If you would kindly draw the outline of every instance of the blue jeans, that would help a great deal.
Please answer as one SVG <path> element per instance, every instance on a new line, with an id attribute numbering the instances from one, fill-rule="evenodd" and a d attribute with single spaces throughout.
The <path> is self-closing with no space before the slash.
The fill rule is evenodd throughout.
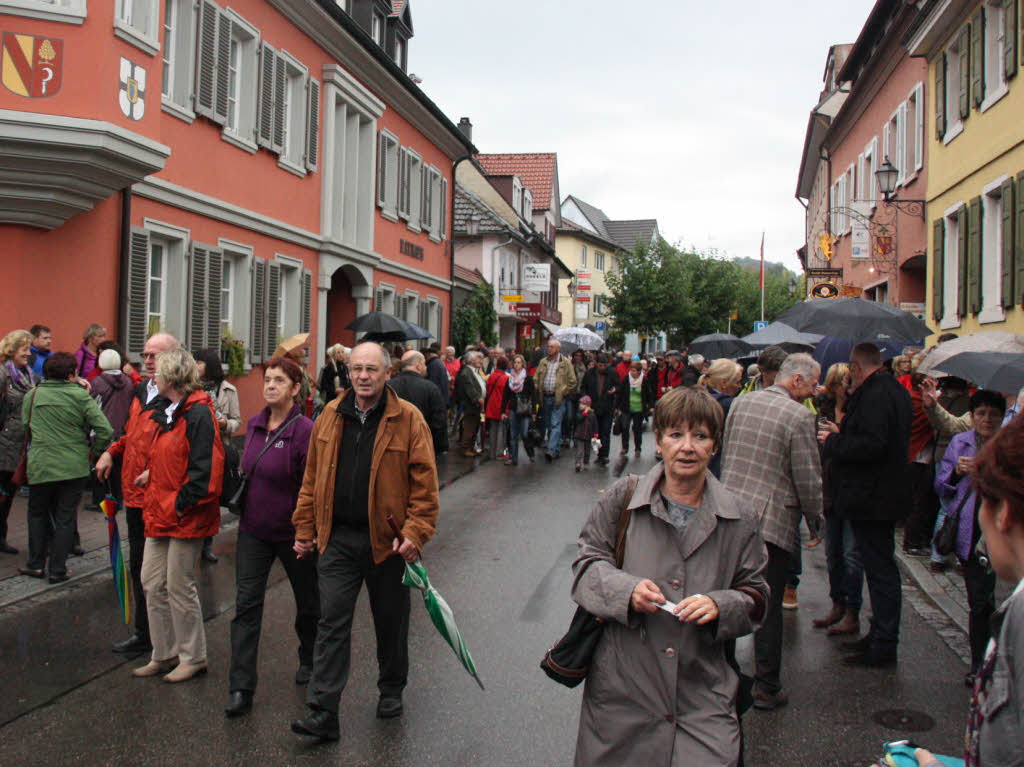
<path id="1" fill-rule="evenodd" d="M 548 452 L 557 457 L 560 453 L 560 449 L 563 415 L 566 401 L 556 404 L 556 399 L 554 395 L 544 395 L 542 409 L 542 419 L 548 430 Z"/>
<path id="2" fill-rule="evenodd" d="M 526 434 L 530 427 L 532 419 L 531 415 L 517 415 L 513 409 L 509 415 L 510 436 L 508 445 L 510 457 L 513 463 L 518 463 L 520 439 Z M 533 457 L 533 448 L 524 443 L 528 455 Z"/>
<path id="3" fill-rule="evenodd" d="M 838 517 L 835 513 L 828 513 L 826 517 L 826 534 L 825 547 L 831 600 L 835 604 L 850 610 L 859 611 L 862 604 L 863 570 L 849 521 Z"/>

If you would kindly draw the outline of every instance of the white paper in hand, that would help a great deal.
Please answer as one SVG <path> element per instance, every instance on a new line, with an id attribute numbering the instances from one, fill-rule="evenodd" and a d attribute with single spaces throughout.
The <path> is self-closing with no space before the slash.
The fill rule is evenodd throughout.
<path id="1" fill-rule="evenodd" d="M 661 609 L 671 614 L 675 615 L 673 610 L 678 606 L 674 603 L 667 601 L 663 604 L 656 605 Z"/>

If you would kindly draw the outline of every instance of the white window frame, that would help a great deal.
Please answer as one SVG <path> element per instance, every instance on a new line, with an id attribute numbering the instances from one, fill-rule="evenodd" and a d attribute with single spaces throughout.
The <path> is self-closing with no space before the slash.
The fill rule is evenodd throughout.
<path id="1" fill-rule="evenodd" d="M 160 0 L 116 0 L 113 24 L 114 35 L 152 56 L 158 55 L 160 50 L 159 38 L 163 22 Z"/>
<path id="2" fill-rule="evenodd" d="M 1006 17 L 1003 0 L 988 0 L 983 4 L 984 22 L 984 71 L 985 95 L 980 108 L 980 112 L 985 112 L 1008 93 L 1008 82 L 1003 71 L 1004 43 L 1006 31 L 1005 25 Z M 1013 34 L 1019 34 L 1016 29 Z"/>
<path id="3" fill-rule="evenodd" d="M 162 82 L 161 109 L 188 123 L 194 122 L 196 112 L 192 109 L 195 72 L 195 43 L 197 11 L 192 0 L 166 0 L 165 11 L 173 6 L 171 40 L 167 40 L 168 33 L 166 25 L 163 25 L 163 34 L 161 60 L 161 71 L 166 60 L 170 74 L 170 88 L 167 82 Z"/>
<path id="4" fill-rule="evenodd" d="M 440 341 L 440 326 L 441 324 L 439 320 L 440 304 L 438 297 L 429 294 L 422 300 L 425 307 L 424 313 L 427 318 L 427 324 L 423 326 L 429 332 L 434 340 Z"/>
<path id="5" fill-rule="evenodd" d="M 230 267 L 231 277 L 229 315 L 230 330 L 233 337 L 242 340 L 246 347 L 250 346 L 252 287 L 251 273 L 254 259 L 254 251 L 253 246 L 222 238 L 217 243 L 223 254 L 223 264 Z M 222 337 L 224 331 L 222 309 Z M 222 280 L 222 293 L 225 288 Z M 222 308 L 224 302 L 222 296 Z"/>
<path id="6" fill-rule="evenodd" d="M 943 256 L 943 316 L 940 322 L 940 329 L 945 330 L 959 327 L 961 322 L 958 312 L 958 294 L 960 277 L 959 270 L 959 213 L 966 205 L 962 202 L 958 202 L 944 211 L 944 230 L 945 234 Z"/>
<path id="7" fill-rule="evenodd" d="M 959 99 L 961 67 L 959 44 L 960 29 L 958 29 L 945 48 L 946 64 L 945 70 L 946 76 L 945 80 L 946 130 L 942 140 L 945 146 L 963 132 L 963 120 L 960 115 Z"/>
<path id="8" fill-rule="evenodd" d="M 918 82 L 907 96 L 904 109 L 905 121 L 904 129 L 906 138 L 904 151 L 908 169 L 907 176 L 911 175 L 923 167 L 925 131 L 923 88 L 923 83 Z"/>
<path id="9" fill-rule="evenodd" d="M 601 251 L 595 250 L 594 255 L 594 270 L 604 272 L 605 270 L 605 253 Z"/>
<path id="10" fill-rule="evenodd" d="M 532 217 L 533 200 L 531 191 L 524 187 L 523 192 L 523 197 L 522 210 L 521 214 L 524 220 L 530 221 Z"/>
<path id="11" fill-rule="evenodd" d="M 404 67 L 404 63 L 403 61 L 406 44 L 405 40 L 399 35 L 395 35 L 395 47 L 393 59 L 399 67 Z"/>
<path id="12" fill-rule="evenodd" d="M 163 222 L 145 218 L 142 226 L 149 233 L 151 245 L 154 241 L 165 246 L 166 259 L 163 311 L 164 322 L 161 330 L 170 333 L 178 338 L 186 338 L 188 278 L 189 271 L 187 254 L 190 248 L 190 230 Z M 147 261 L 147 294 L 146 303 L 147 331 L 149 328 L 149 265 Z"/>
<path id="13" fill-rule="evenodd" d="M 380 178 L 380 157 L 378 153 L 377 171 L 378 195 L 377 203 L 381 210 L 381 215 L 391 221 L 398 221 L 399 217 L 400 170 L 399 166 L 402 150 L 398 137 L 386 129 L 380 129 L 378 136 L 378 152 L 386 151 L 385 177 Z"/>
<path id="14" fill-rule="evenodd" d="M 863 154 L 863 171 L 859 171 L 861 178 L 861 198 L 865 201 L 870 203 L 872 209 L 876 207 L 878 198 L 877 191 L 876 173 L 878 166 L 878 137 L 873 137 L 865 146 Z"/>
<path id="15" fill-rule="evenodd" d="M 418 324 L 419 316 L 419 305 L 420 299 L 418 291 L 407 289 L 403 292 L 406 304 L 405 309 L 405 315 L 402 319 L 408 322 L 412 322 Z"/>
<path id="16" fill-rule="evenodd" d="M 857 183 L 855 199 L 859 201 L 864 201 L 867 197 L 867 190 L 864 188 L 867 177 L 866 167 L 867 163 L 867 158 L 863 152 L 858 155 L 856 166 L 856 179 Z"/>
<path id="17" fill-rule="evenodd" d="M 279 337 L 284 338 L 299 333 L 302 322 L 302 290 L 303 260 L 278 253 L 275 253 L 273 261 L 280 266 L 279 309 L 278 319 Z"/>
<path id="18" fill-rule="evenodd" d="M 250 153 L 254 153 L 259 149 L 255 140 L 256 130 L 257 97 L 259 76 L 258 55 L 260 39 L 259 30 L 240 16 L 233 9 L 229 8 L 225 12 L 231 19 L 231 34 L 232 42 L 238 45 L 239 56 L 235 92 L 235 105 L 234 114 L 229 114 L 222 131 L 222 138 L 232 144 Z M 229 127 L 234 120 L 234 125 Z"/>
<path id="19" fill-rule="evenodd" d="M 396 300 L 397 294 L 395 285 L 381 282 L 376 286 L 374 294 L 374 311 L 380 311 L 395 315 L 396 311 Z M 383 293 L 381 306 L 377 305 L 376 297 L 379 293 Z"/>
<path id="20" fill-rule="evenodd" d="M 421 155 L 410 147 L 405 147 L 406 157 L 408 201 L 408 208 L 404 217 L 407 222 L 407 228 L 411 231 L 418 233 L 422 231 L 421 217 L 422 191 L 422 178 L 424 171 L 424 164 Z"/>
<path id="21" fill-rule="evenodd" d="M 386 29 L 386 18 L 380 13 L 374 10 L 371 15 L 371 37 L 380 47 L 384 48 Z"/>
<path id="22" fill-rule="evenodd" d="M 905 122 L 905 103 L 901 103 L 890 116 L 883 130 L 883 157 L 888 158 L 890 163 L 898 169 L 896 185 L 898 187 L 905 182 L 907 175 L 905 156 L 905 133 L 903 129 Z"/>
<path id="23" fill-rule="evenodd" d="M 278 50 L 279 60 L 285 62 L 285 77 L 284 138 L 282 150 L 278 157 L 278 166 L 303 178 L 307 172 L 304 162 L 306 147 L 307 125 L 307 85 L 309 77 L 308 68 L 294 56 L 285 50 Z"/>
<path id="24" fill-rule="evenodd" d="M 52 2 L 45 0 L 1 0 L 0 5 L 0 14 L 32 18 L 72 24 L 83 24 L 87 15 L 87 0 L 56 0 Z"/>
<path id="25" fill-rule="evenodd" d="M 1002 220 L 1003 206 L 1001 186 L 1009 177 L 1005 174 L 983 186 L 982 201 L 982 221 L 981 286 L 982 308 L 978 316 L 979 325 L 1005 321 L 1005 312 L 1002 305 L 1002 259 L 1003 251 Z"/>
<path id="26" fill-rule="evenodd" d="M 424 204 L 424 210 L 429 212 L 430 219 L 424 227 L 428 232 L 430 240 L 434 242 L 440 242 L 441 238 L 440 234 L 442 229 L 441 218 L 444 207 L 442 198 L 441 171 L 436 166 L 428 165 L 424 168 L 425 175 L 424 190 L 429 192 L 429 196 Z M 429 205 L 429 209 L 425 206 Z"/>

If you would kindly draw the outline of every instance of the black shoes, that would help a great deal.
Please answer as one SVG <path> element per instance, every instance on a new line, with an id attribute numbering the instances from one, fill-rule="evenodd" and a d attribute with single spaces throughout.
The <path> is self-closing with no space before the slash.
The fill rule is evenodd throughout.
<path id="1" fill-rule="evenodd" d="M 219 560 L 218 556 L 212 551 L 212 540 L 208 538 L 204 540 L 204 542 L 201 553 L 201 559 L 207 563 L 214 564 L 218 562 Z"/>
<path id="2" fill-rule="evenodd" d="M 147 653 L 152 651 L 152 646 L 149 640 L 136 633 L 126 639 L 116 643 L 112 648 L 113 652 L 121 654 L 140 654 Z"/>
<path id="3" fill-rule="evenodd" d="M 291 725 L 292 731 L 297 734 L 313 737 L 323 740 L 337 741 L 340 736 L 337 714 L 320 709 L 314 709 L 307 717 L 293 721 Z"/>
<path id="4" fill-rule="evenodd" d="M 870 642 L 868 637 L 866 635 L 856 640 L 846 641 L 840 643 L 840 647 L 844 652 L 855 653 L 862 653 L 870 650 Z"/>
<path id="5" fill-rule="evenodd" d="M 779 691 L 773 694 L 764 692 L 760 690 L 756 690 L 753 695 L 754 700 L 752 705 L 756 709 L 764 711 L 771 711 L 782 707 L 788 704 L 788 695 L 786 691 L 780 689 Z"/>
<path id="6" fill-rule="evenodd" d="M 41 569 L 36 569 L 25 567 L 19 567 L 18 572 L 23 575 L 34 578 L 41 579 L 45 578 L 45 572 Z"/>
<path id="7" fill-rule="evenodd" d="M 252 707 L 253 692 L 245 690 L 237 690 L 230 693 L 228 703 L 224 710 L 225 716 L 229 718 L 233 718 L 241 716 L 248 713 Z"/>
<path id="8" fill-rule="evenodd" d="M 80 544 L 76 544 L 71 548 L 71 554 L 74 556 L 79 557 L 84 556 L 85 552 Z"/>
<path id="9" fill-rule="evenodd" d="M 306 685 L 310 681 L 312 673 L 312 666 L 303 664 L 300 665 L 295 674 L 295 681 L 296 685 Z"/>
<path id="10" fill-rule="evenodd" d="M 897 661 L 897 652 L 883 652 L 871 649 L 862 652 L 858 652 L 847 656 L 842 659 L 843 665 L 852 666 L 874 668 L 881 668 L 896 665 Z"/>
<path id="11" fill-rule="evenodd" d="M 398 717 L 402 714 L 403 710 L 402 700 L 400 696 L 386 696 L 382 695 L 379 700 L 376 713 L 378 718 L 387 719 Z"/>
<path id="12" fill-rule="evenodd" d="M 65 573 L 54 575 L 49 575 L 48 582 L 51 584 L 56 584 L 68 581 L 70 576 L 66 571 Z"/>
<path id="13" fill-rule="evenodd" d="M 547 463 L 551 464 L 555 456 L 549 451 L 545 451 L 544 454 L 545 459 Z"/>
<path id="14" fill-rule="evenodd" d="M 0 540 L 0 553 L 9 554 L 15 554 L 19 553 L 17 548 L 9 545 L 6 540 Z"/>

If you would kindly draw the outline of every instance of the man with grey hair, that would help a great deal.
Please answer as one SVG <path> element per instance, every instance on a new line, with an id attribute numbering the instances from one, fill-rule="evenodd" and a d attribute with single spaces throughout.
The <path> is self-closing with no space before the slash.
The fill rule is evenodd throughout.
<path id="1" fill-rule="evenodd" d="M 534 383 L 542 398 L 542 423 L 548 432 L 548 446 L 544 454 L 549 463 L 560 454 L 562 424 L 566 397 L 576 389 L 578 383 L 575 371 L 569 359 L 560 354 L 561 344 L 557 339 L 550 338 L 547 345 L 547 356 L 541 360 L 534 374 Z"/>
<path id="2" fill-rule="evenodd" d="M 446 409 L 444 401 L 436 386 L 425 378 L 427 371 L 425 357 L 420 351 L 408 350 L 402 357 L 400 374 L 391 379 L 389 384 L 398 396 L 416 406 L 421 412 L 431 431 L 435 453 L 440 454 L 448 449 L 446 429 Z"/>
<path id="3" fill-rule="evenodd" d="M 773 385 L 734 400 L 725 424 L 722 483 L 757 511 L 761 519 L 761 531 L 768 550 L 768 563 L 764 574 L 771 591 L 762 627 L 755 633 L 755 709 L 772 710 L 789 702 L 780 680 L 782 649 L 782 599 L 793 552 L 799 545 L 798 533 L 801 518 L 805 519 L 813 540 L 818 540 L 824 527 L 820 458 L 816 440 L 814 414 L 800 403 L 812 393 L 820 373 L 820 365 L 808 354 L 794 354 L 787 357 L 780 367 Z"/>
<path id="4" fill-rule="evenodd" d="M 465 361 L 456 379 L 455 386 L 455 401 L 462 411 L 462 421 L 460 445 L 464 457 L 474 457 L 478 454 L 474 446 L 484 406 L 486 383 L 479 371 L 484 357 L 482 353 L 477 351 L 469 351 L 464 355 Z"/>

